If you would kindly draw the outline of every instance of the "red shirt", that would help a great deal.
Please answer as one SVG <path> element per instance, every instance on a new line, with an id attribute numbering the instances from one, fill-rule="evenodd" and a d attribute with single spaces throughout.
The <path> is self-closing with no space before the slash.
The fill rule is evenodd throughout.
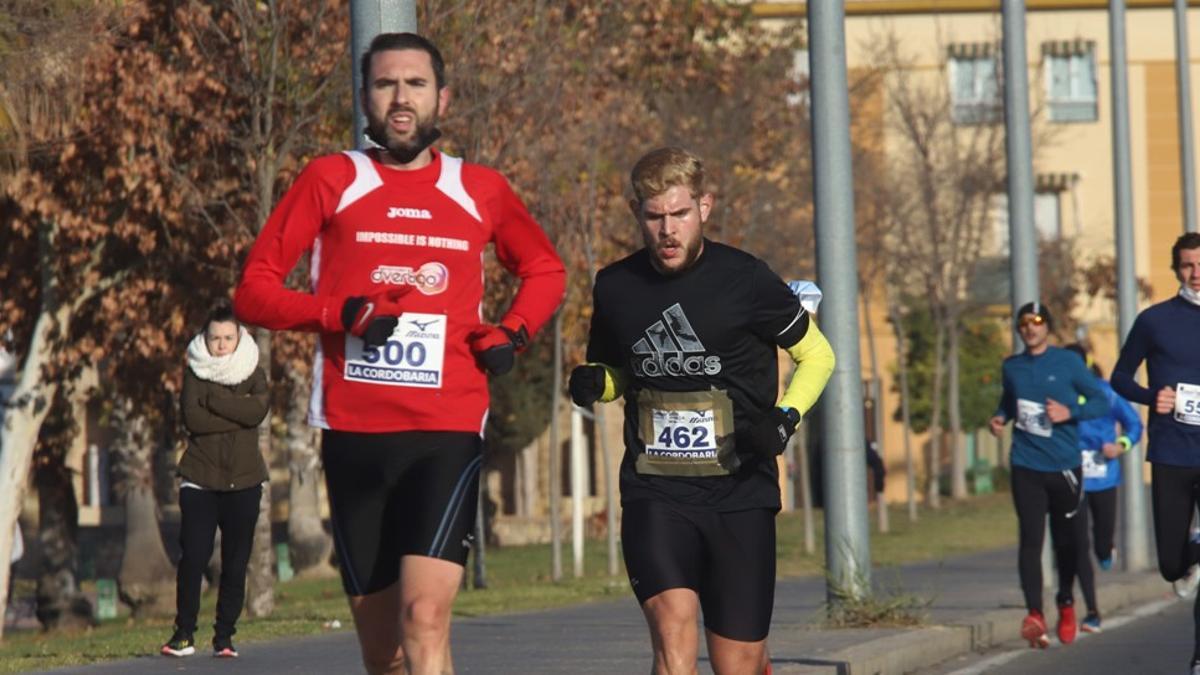
<path id="1" fill-rule="evenodd" d="M 468 347 L 467 333 L 481 322 L 484 247 L 491 241 L 500 263 L 522 281 L 505 319 L 520 320 L 532 336 L 551 316 L 564 294 L 565 270 L 552 244 L 499 172 L 434 151 L 430 165 L 413 171 L 389 169 L 363 152 L 349 151 L 317 158 L 305 168 L 269 218 L 249 254 L 235 297 L 235 311 L 241 320 L 274 330 L 293 329 L 321 332 L 308 421 L 317 427 L 360 432 L 431 430 L 482 432 L 488 406 L 487 380 Z M 404 315 L 388 343 L 380 349 L 364 349 L 359 339 L 339 331 L 341 306 L 346 297 L 373 295 L 406 285 L 415 287 L 400 300 Z M 286 289 L 283 282 L 303 252 L 311 249 L 311 294 Z"/>

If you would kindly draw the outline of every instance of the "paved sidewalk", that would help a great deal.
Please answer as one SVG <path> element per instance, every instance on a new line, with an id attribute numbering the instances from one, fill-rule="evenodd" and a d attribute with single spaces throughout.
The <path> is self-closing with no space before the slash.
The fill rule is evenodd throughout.
<path id="1" fill-rule="evenodd" d="M 769 645 L 776 674 L 899 674 L 935 664 L 965 652 L 1016 639 L 1024 611 L 1017 580 L 1015 548 L 951 558 L 939 563 L 923 563 L 875 570 L 876 586 L 891 587 L 931 600 L 924 628 L 823 630 L 819 625 L 825 588 L 822 578 L 784 579 L 779 583 Z M 453 637 L 457 673 L 623 675 L 649 672 L 649 642 L 640 612 L 632 598 L 548 611 L 456 620 Z M 53 672 L 95 675 L 180 672 L 261 673 L 360 673 L 358 648 L 351 628 L 329 635 L 241 645 L 242 656 L 234 662 L 209 658 L 206 653 L 179 661 L 156 656 Z M 1102 613 L 1170 596 L 1170 586 L 1154 573 L 1098 572 L 1099 599 Z M 1052 593 L 1047 592 L 1047 607 L 1053 607 Z M 700 672 L 710 672 L 705 661 Z M 1048 617 L 1053 626 L 1053 609 Z"/>

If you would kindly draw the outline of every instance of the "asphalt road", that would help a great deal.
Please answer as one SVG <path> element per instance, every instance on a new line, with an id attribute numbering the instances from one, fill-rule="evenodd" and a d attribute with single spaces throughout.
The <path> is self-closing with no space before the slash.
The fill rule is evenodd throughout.
<path id="1" fill-rule="evenodd" d="M 1022 644 L 1011 643 L 984 655 L 957 659 L 936 669 L 925 671 L 926 675 L 975 675 L 985 673 L 989 675 L 1184 675 L 1190 673 L 1193 627 L 1191 601 L 1167 600 L 1143 606 L 1131 614 L 1123 614 L 1106 619 L 1103 633 L 1084 636 L 1071 645 L 1062 646 L 1052 637 L 1051 647 L 1045 650 L 1033 650 Z"/>

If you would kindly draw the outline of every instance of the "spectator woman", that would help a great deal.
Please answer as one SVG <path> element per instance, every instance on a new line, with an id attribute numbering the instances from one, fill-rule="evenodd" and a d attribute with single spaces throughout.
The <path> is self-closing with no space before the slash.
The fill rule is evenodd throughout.
<path id="1" fill-rule="evenodd" d="M 268 479 L 267 467 L 258 449 L 257 428 L 269 411 L 266 375 L 258 365 L 259 354 L 255 342 L 234 317 L 231 307 L 224 303 L 212 311 L 202 332 L 189 343 L 181 398 L 182 416 L 188 435 L 188 446 L 179 464 L 181 525 L 180 542 L 182 553 L 177 572 L 177 611 L 174 634 L 160 650 L 163 655 L 181 657 L 193 654 L 202 574 L 211 556 L 218 527 L 221 533 L 221 569 L 212 646 L 215 657 L 238 657 L 231 638 L 244 601 L 246 574 L 263 485 Z"/>

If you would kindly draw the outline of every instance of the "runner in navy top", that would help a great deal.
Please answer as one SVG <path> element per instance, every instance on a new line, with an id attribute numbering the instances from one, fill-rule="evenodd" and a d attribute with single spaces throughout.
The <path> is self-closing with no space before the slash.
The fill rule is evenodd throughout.
<path id="1" fill-rule="evenodd" d="M 1136 319 L 1126 339 L 1111 378 L 1113 389 L 1129 400 L 1149 407 L 1147 460 L 1152 463 L 1152 498 L 1159 569 L 1164 579 L 1176 583 L 1176 592 L 1183 596 L 1195 591 L 1197 563 L 1200 559 L 1200 545 L 1189 532 L 1200 492 L 1200 353 L 1195 346 L 1200 331 L 1200 233 L 1187 233 L 1178 238 L 1172 248 L 1172 267 L 1181 285 L 1175 297 L 1147 308 Z M 1194 609 L 1195 635 L 1192 672 L 1200 675 L 1200 601 L 1199 597 Z M 1149 387 L 1142 387 L 1133 376 L 1144 360 L 1146 364 Z"/>

